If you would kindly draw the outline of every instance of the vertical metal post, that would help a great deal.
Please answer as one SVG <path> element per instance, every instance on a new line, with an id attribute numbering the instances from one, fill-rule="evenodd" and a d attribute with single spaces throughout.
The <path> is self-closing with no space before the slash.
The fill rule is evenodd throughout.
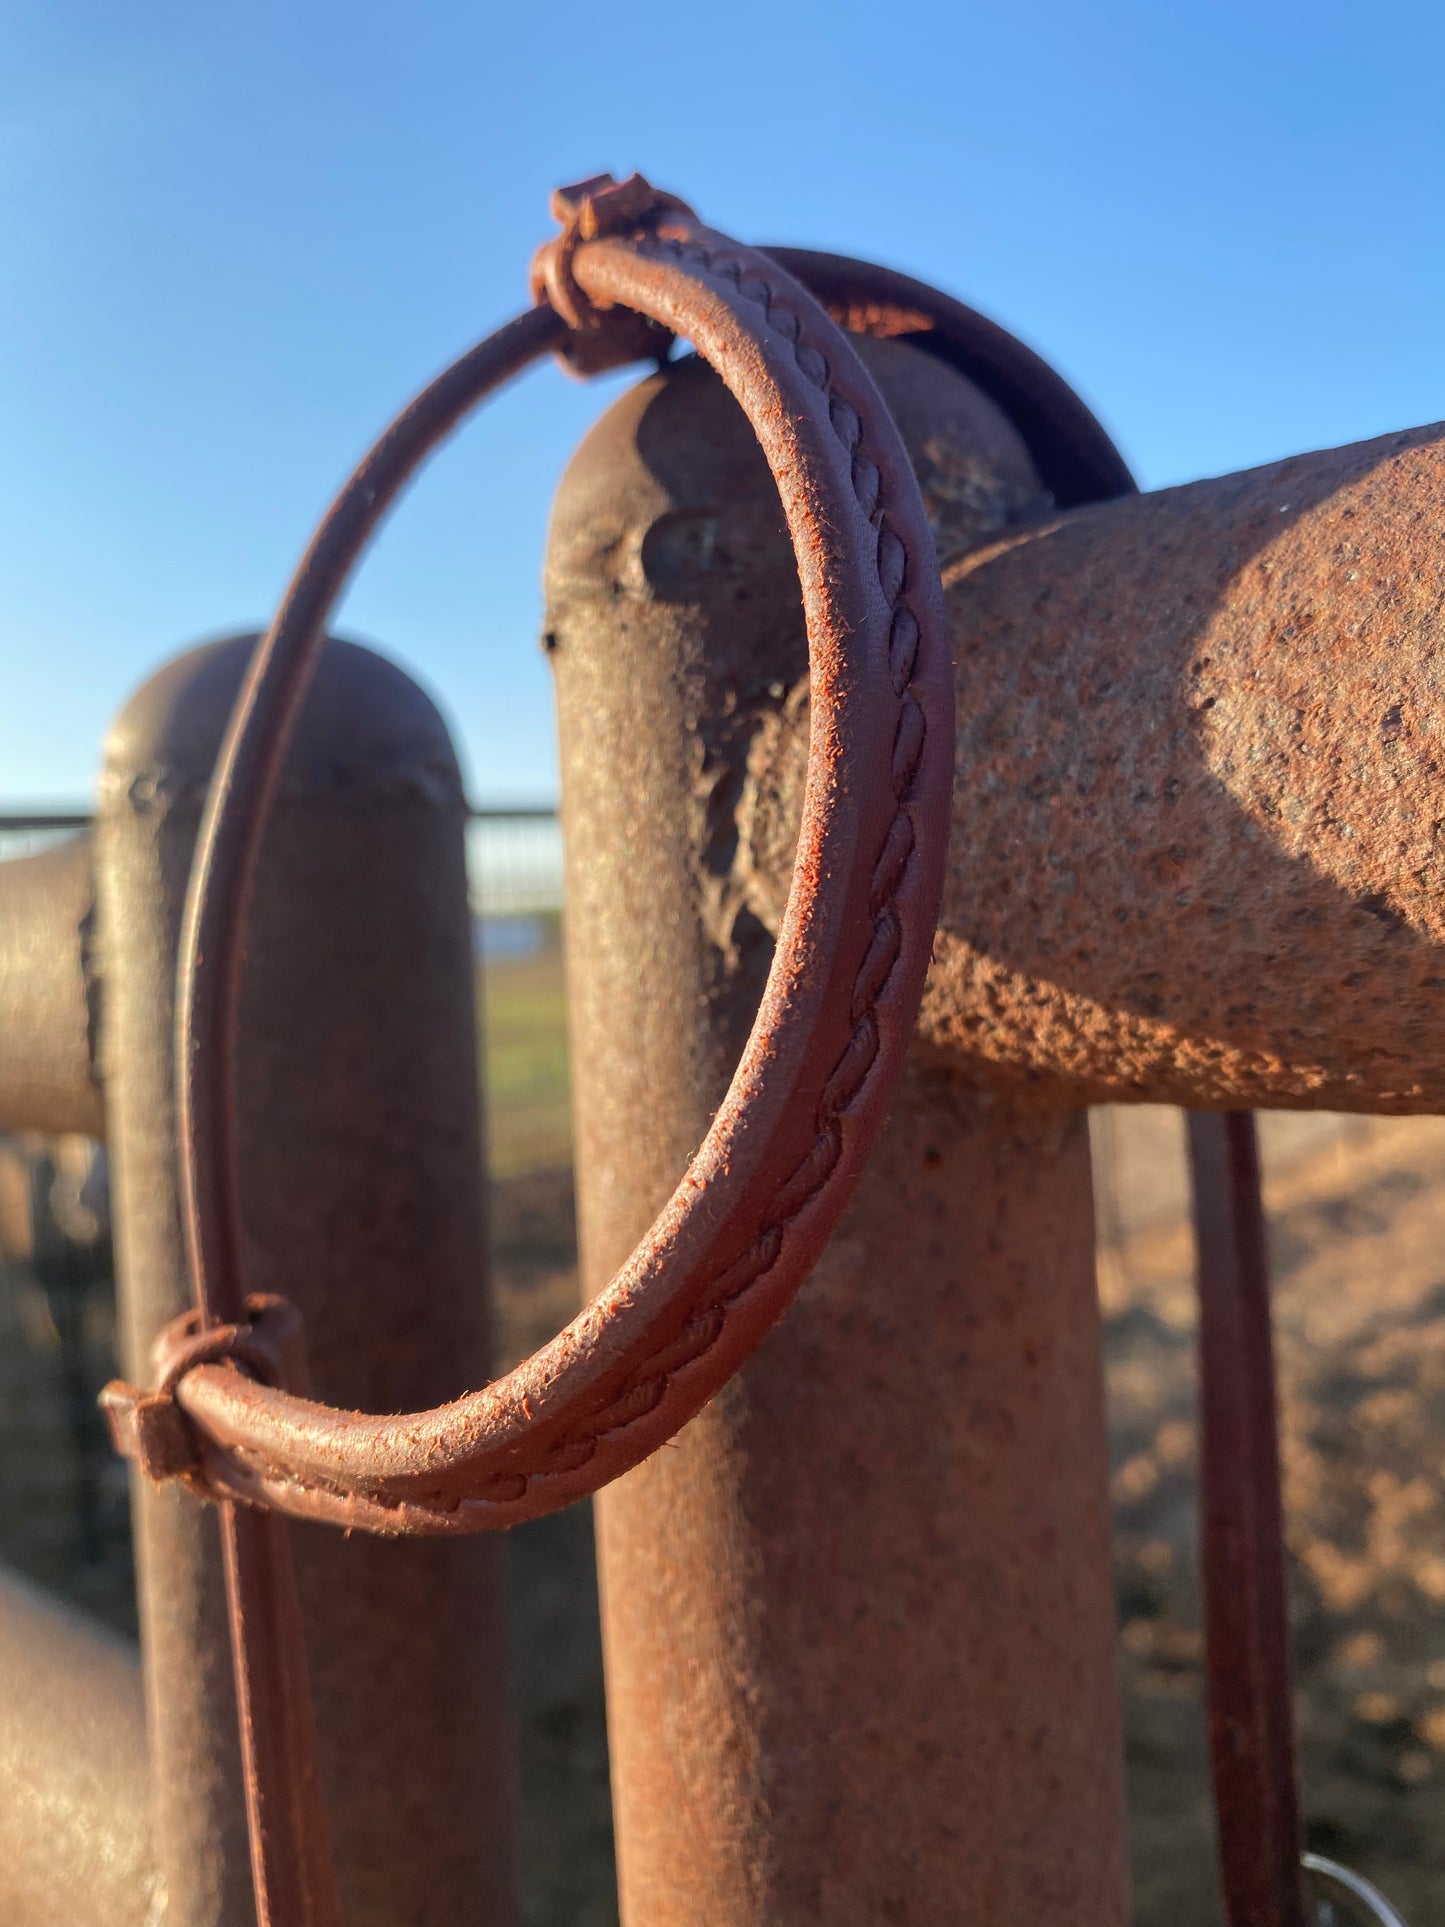
<path id="1" fill-rule="evenodd" d="M 600 1497 L 600 1553 L 623 1916 L 628 1927 L 920 1927 L 1114 1927 L 1128 1916 L 1122 1765 L 1088 1152 L 1082 1113 L 997 1096 L 919 1058 L 857 1200 L 797 1305 L 738 1378 L 675 1443 Z M 554 512 L 547 637 L 557 672 L 562 732 L 584 1267 L 594 1289 L 644 1228 L 704 1132 L 754 1008 L 786 879 L 806 719 L 805 667 L 793 565 L 757 449 L 717 382 L 686 363 L 624 397 L 579 451 Z M 920 466 L 945 561 L 1039 503 L 1037 485 L 1008 426 L 960 379 L 899 344 L 864 345 Z"/>
<path id="2" fill-rule="evenodd" d="M 471 929 L 464 872 L 464 803 L 454 754 L 437 710 L 405 675 L 370 652 L 337 641 L 329 645 L 300 726 L 267 840 L 252 919 L 240 1040 L 242 1194 L 248 1279 L 294 1298 L 306 1321 L 313 1386 L 328 1401 L 382 1412 L 430 1406 L 486 1378 L 489 1342 Z M 389 1543 L 300 1526 L 294 1540 L 322 1749 L 322 1764 L 348 1927 L 439 1921 L 508 1927 L 516 1920 L 512 1775 L 499 1546 L 490 1541 Z M 96 835 L 99 947 L 104 986 L 102 1059 L 117 1200 L 119 1289 L 127 1371 L 144 1374 L 153 1335 L 188 1304 L 177 1211 L 173 1100 L 173 967 L 190 858 L 210 769 L 253 639 L 240 636 L 184 656 L 161 671 L 127 704 L 108 741 Z M 186 1494 L 170 1488 L 136 1492 L 141 1618 L 168 1927 L 243 1927 L 252 1913 L 215 1518 Z"/>

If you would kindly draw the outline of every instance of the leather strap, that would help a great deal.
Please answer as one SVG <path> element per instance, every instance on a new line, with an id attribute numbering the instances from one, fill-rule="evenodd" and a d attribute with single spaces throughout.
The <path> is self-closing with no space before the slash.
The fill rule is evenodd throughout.
<path id="1" fill-rule="evenodd" d="M 220 1524 L 255 1900 L 259 1927 L 341 1927 L 342 1920 L 321 1785 L 317 1739 L 288 1529 L 284 1519 L 256 1508 L 223 1504 Z M 208 1325 L 195 1310 L 164 1328 L 153 1351 L 156 1391 L 142 1394 L 116 1383 L 100 1395 L 116 1446 L 155 1481 L 179 1477 L 201 1496 L 208 1496 L 195 1453 L 195 1436 L 174 1402 L 175 1386 L 202 1363 L 276 1386 L 305 1390 L 305 1363 L 300 1318 L 288 1301 L 269 1293 L 248 1296 L 238 1322 Z"/>
<path id="2" fill-rule="evenodd" d="M 1301 1844 L 1294 1739 L 1287 1591 L 1267 1254 L 1256 1127 L 1251 1113 L 1190 1113 L 1188 1127 L 1200 1291 L 1199 1361 L 1201 1558 L 1211 1765 L 1222 1888 L 1230 1927 L 1305 1927 L 1307 1918 L 1300 1862 Z"/>

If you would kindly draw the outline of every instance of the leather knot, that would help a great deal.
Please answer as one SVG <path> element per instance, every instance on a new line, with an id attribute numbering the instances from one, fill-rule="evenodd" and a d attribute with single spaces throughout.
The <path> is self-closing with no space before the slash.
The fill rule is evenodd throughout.
<path id="1" fill-rule="evenodd" d="M 304 1393 L 307 1378 L 300 1313 L 289 1301 L 275 1294 L 253 1294 L 245 1300 L 246 1322 L 202 1328 L 198 1311 L 191 1310 L 162 1328 L 151 1351 L 156 1384 L 150 1390 L 117 1379 L 104 1386 L 99 1399 L 117 1452 L 135 1462 L 143 1474 L 155 1484 L 180 1477 L 198 1490 L 204 1491 L 196 1433 L 175 1395 L 184 1376 L 201 1365 L 227 1365 L 267 1385 Z"/>
<path id="2" fill-rule="evenodd" d="M 584 243 L 616 235 L 640 236 L 668 215 L 695 222 L 694 211 L 676 196 L 654 187 L 637 172 L 620 183 L 605 173 L 553 191 L 550 212 L 562 225 L 562 233 L 539 249 L 532 264 L 531 283 L 535 301 L 550 304 L 569 326 L 570 338 L 558 356 L 571 371 L 587 376 L 640 360 L 665 360 L 674 338 L 670 330 L 630 309 L 594 303 L 576 281 L 573 260 Z"/>

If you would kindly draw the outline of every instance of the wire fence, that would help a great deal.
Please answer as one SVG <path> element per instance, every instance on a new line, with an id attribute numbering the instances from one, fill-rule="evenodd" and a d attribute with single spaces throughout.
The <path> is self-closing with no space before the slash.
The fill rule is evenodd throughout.
<path id="1" fill-rule="evenodd" d="M 36 854 L 88 828 L 91 822 L 89 814 L 82 811 L 60 811 L 56 812 L 20 812 L 0 813 L 0 861 Z"/>
<path id="2" fill-rule="evenodd" d="M 563 894 L 561 829 L 556 810 L 549 806 L 492 806 L 472 808 L 467 833 L 467 858 L 472 897 L 477 914 L 489 920 L 560 914 Z M 90 828 L 94 818 L 83 808 L 0 812 L 0 860 L 36 854 Z"/>

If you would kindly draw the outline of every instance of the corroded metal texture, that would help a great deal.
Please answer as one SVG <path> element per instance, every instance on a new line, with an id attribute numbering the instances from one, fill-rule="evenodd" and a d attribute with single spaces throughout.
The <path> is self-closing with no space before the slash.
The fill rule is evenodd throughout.
<path id="1" fill-rule="evenodd" d="M 1445 436 L 1423 429 L 1054 518 L 1040 513 L 964 558 L 943 554 L 958 678 L 958 748 L 950 874 L 919 1034 L 939 1062 L 1008 1085 L 1068 1087 L 1076 1101 L 1172 1101 L 1191 1105 L 1431 1112 L 1445 1109 L 1445 918 L 1438 791 L 1445 741 L 1440 691 L 1445 595 L 1437 519 L 1445 490 Z M 767 526 L 766 491 L 754 475 L 750 510 L 665 507 L 616 561 L 624 614 L 648 594 L 647 619 L 729 568 L 741 588 L 778 604 L 777 628 L 796 626 L 796 598 L 772 544 L 736 547 L 749 513 Z M 786 703 L 766 698 L 746 750 L 743 815 L 714 891 L 725 923 L 734 901 L 775 919 L 786 882 L 807 723 L 806 692 L 788 680 Z M 967 502 L 968 473 L 930 477 L 927 442 L 920 471 L 927 487 Z M 560 595 L 571 545 L 588 538 L 566 533 L 555 565 Z"/>
<path id="2" fill-rule="evenodd" d="M 488 1341 L 471 937 L 463 858 L 464 805 L 453 751 L 435 708 L 401 672 L 362 649 L 329 644 L 286 772 L 257 891 L 243 998 L 239 1121 L 247 1283 L 290 1296 L 306 1318 L 315 1388 L 339 1404 L 391 1411 L 431 1404 L 487 1377 Z M 515 1919 L 511 1776 L 498 1544 L 478 1541 L 405 1546 L 293 1527 L 329 1812 L 349 1927 L 438 1919 L 497 1927 Z M 234 638 L 171 663 L 128 704 L 108 742 L 96 838 L 100 942 L 106 993 L 103 1062 L 115 1173 L 122 1320 L 129 1370 L 144 1375 L 153 1336 L 190 1303 L 179 1233 L 173 1112 L 172 985 L 180 914 L 205 785 L 252 639 Z M 158 1791 L 158 1842 L 174 1927 L 239 1927 L 254 1920 L 215 1516 L 175 1487 L 138 1492 L 141 1608 Z"/>
<path id="3" fill-rule="evenodd" d="M 0 1787 L 0 1919 L 14 1927 L 149 1927 L 154 1896 L 148 1775 L 142 1687 L 135 1647 L 7 1571 L 0 1570 Z"/>
<path id="4" fill-rule="evenodd" d="M 626 1923 L 695 1927 L 872 1927 L 885 1920 L 941 1927 L 1116 1927 L 1128 1917 L 1125 1828 L 1087 1143 L 1080 1114 L 1015 1111 L 939 1073 L 906 1086 L 859 1194 L 792 1316 L 681 1440 L 599 1499 L 599 1527 L 619 1868 Z"/>
<path id="5" fill-rule="evenodd" d="M 43 853 L 0 863 L 0 1129 L 28 1128 L 103 1136 L 103 1108 L 93 1057 L 98 1002 L 92 966 L 93 893 L 90 837 L 81 835 Z"/>
<path id="6" fill-rule="evenodd" d="M 971 1927 L 1102 1927 L 1127 1915 L 1114 1628 L 1087 1146 L 1078 1113 L 998 1097 L 945 1067 L 915 1062 L 855 1201 L 799 1302 L 751 1362 L 675 1443 L 599 1497 L 600 1549 L 623 1912 L 632 1927 L 875 1927 L 880 1920 Z M 601 422 L 572 465 L 556 506 L 548 568 L 548 636 L 560 697 L 584 1271 L 595 1288 L 646 1221 L 707 1128 L 756 1003 L 787 878 L 797 794 L 790 754 L 806 715 L 806 669 L 791 561 L 757 451 L 736 411 L 704 368 L 685 362 L 630 393 Z M 944 566 L 1046 504 L 1015 435 L 971 387 L 912 348 L 862 344 L 914 456 Z"/>
<path id="7" fill-rule="evenodd" d="M 1439 781 L 1445 760 L 1445 582 L 1439 520 L 1445 496 L 1445 435 L 1428 428 L 1068 515 L 955 570 L 948 597 L 959 676 L 959 773 L 949 882 L 922 1032 L 943 1061 L 1010 1078 L 1066 1080 L 1080 1097 L 1212 1105 L 1436 1112 L 1445 1109 L 1445 897 Z"/>

